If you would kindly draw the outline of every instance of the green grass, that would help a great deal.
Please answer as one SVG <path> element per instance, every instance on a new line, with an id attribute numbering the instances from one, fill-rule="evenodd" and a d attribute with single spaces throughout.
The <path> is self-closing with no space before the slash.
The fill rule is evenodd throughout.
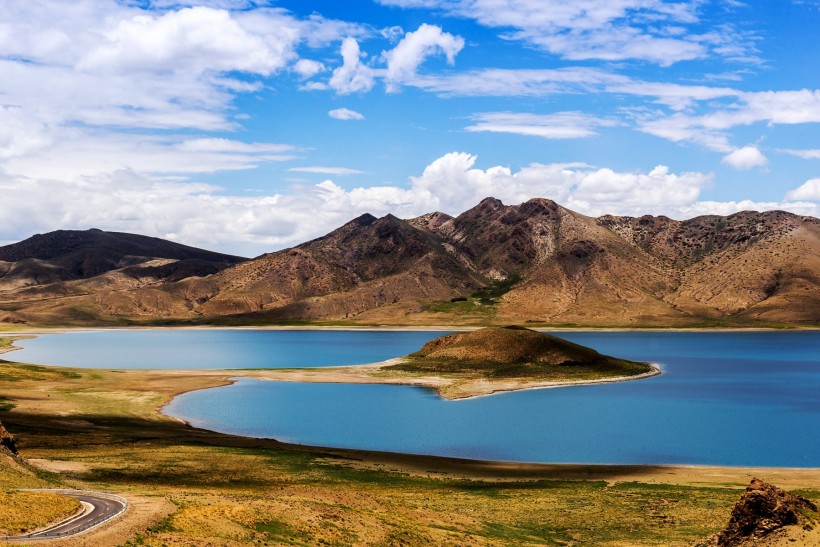
<path id="1" fill-rule="evenodd" d="M 484 321 L 490 321 L 495 313 L 495 307 L 499 298 L 511 290 L 522 278 L 518 275 L 513 275 L 504 280 L 493 281 L 488 285 L 477 290 L 468 297 L 464 296 L 455 297 L 449 301 L 441 301 L 433 303 L 427 306 L 426 311 L 435 313 L 450 314 L 457 317 L 474 316 Z"/>
<path id="2" fill-rule="evenodd" d="M 492 282 L 487 286 L 480 289 L 473 293 L 472 296 L 479 299 L 483 302 L 486 301 L 495 303 L 495 299 L 499 298 L 511 290 L 515 285 L 521 281 L 521 276 L 517 274 L 514 274 L 503 280 L 496 280 Z"/>
<path id="3" fill-rule="evenodd" d="M 0 380 L 16 382 L 26 380 L 49 380 L 58 378 L 69 379 L 78 379 L 83 378 L 81 374 L 70 369 L 58 367 L 48 367 L 39 365 L 23 364 L 4 360 L 0 360 Z"/>

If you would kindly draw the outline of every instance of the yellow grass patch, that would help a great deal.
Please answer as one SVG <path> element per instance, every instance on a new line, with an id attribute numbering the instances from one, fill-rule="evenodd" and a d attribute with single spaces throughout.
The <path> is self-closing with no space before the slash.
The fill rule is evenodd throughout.
<path id="1" fill-rule="evenodd" d="M 81 506 L 80 502 L 73 498 L 47 492 L 35 492 L 11 490 L 0 490 L 0 535 L 21 535 L 59 521 L 70 516 L 79 510 Z"/>

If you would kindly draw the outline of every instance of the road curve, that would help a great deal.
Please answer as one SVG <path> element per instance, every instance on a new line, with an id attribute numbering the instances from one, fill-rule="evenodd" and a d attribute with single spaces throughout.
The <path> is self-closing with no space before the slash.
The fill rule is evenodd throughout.
<path id="1" fill-rule="evenodd" d="M 59 490 L 43 490 L 57 493 L 75 498 L 83 504 L 83 512 L 70 520 L 59 523 L 51 527 L 33 532 L 27 535 L 8 537 L 0 537 L 0 540 L 10 541 L 17 540 L 40 540 L 70 537 L 98 526 L 102 524 L 123 512 L 127 507 L 127 501 L 120 497 L 107 494 L 81 491 Z"/>

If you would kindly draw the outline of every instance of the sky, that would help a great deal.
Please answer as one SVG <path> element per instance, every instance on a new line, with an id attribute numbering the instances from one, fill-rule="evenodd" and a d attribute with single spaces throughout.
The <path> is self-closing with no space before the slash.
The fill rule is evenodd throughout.
<path id="1" fill-rule="evenodd" d="M 0 245 L 57 229 L 100 229 L 144 234 L 251 257 L 315 238 L 364 213 L 408 218 L 436 210 L 457 215 L 491 195 L 510 205 L 543 196 L 586 215 L 665 215 L 678 219 L 748 210 L 780 209 L 818 217 L 820 197 L 820 0 L 326 0 L 201 0 L 0 0 Z"/>

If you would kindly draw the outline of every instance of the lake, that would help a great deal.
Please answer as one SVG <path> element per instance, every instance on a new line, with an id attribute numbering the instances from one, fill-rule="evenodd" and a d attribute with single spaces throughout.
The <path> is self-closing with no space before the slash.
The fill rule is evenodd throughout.
<path id="1" fill-rule="evenodd" d="M 459 401 L 445 401 L 426 389 L 404 386 L 287 383 L 241 379 L 235 385 L 180 395 L 165 411 L 206 429 L 303 444 L 511 461 L 643 464 L 683 464 L 820 468 L 820 332 L 561 332 L 557 335 L 614 356 L 659 363 L 665 374 L 647 379 L 623 383 L 515 392 Z M 259 331 L 125 331 L 55 334 L 21 343 L 27 348 L 14 354 L 15 360 L 88 366 L 158 368 L 228 368 L 316 366 L 372 362 L 407 353 L 441 332 Z M 36 354 L 49 357 L 49 362 L 31 357 Z"/>

